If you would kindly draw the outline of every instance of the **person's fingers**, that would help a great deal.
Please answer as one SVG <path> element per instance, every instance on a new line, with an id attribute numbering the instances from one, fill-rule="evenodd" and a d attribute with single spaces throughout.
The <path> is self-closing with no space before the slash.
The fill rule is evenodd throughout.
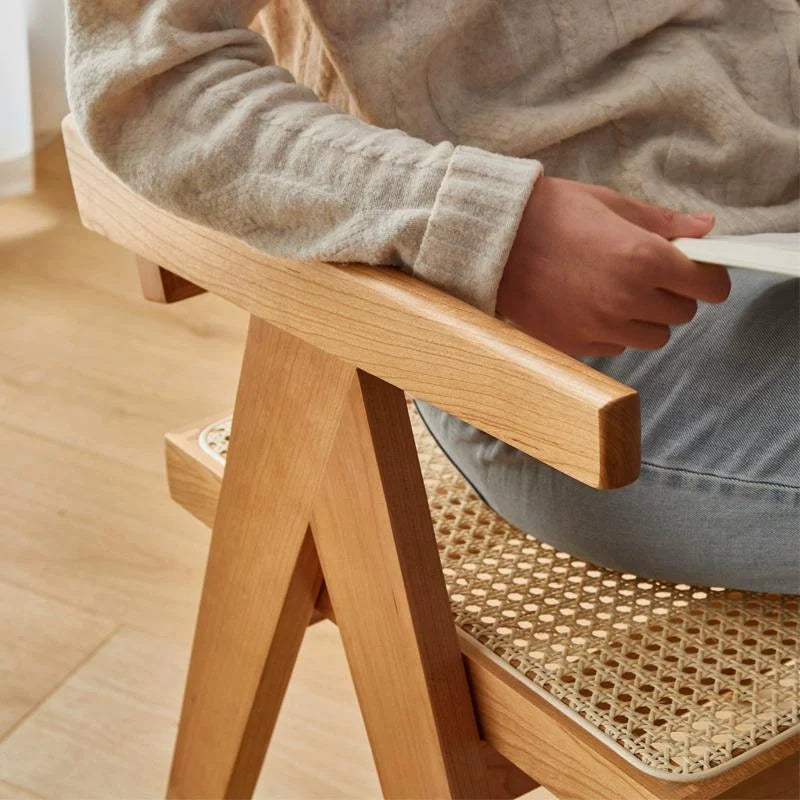
<path id="1" fill-rule="evenodd" d="M 658 349 L 666 345 L 670 338 L 670 330 L 668 326 L 637 320 L 633 320 L 617 326 L 606 335 L 614 344 L 649 350 Z"/>
<path id="2" fill-rule="evenodd" d="M 711 303 L 720 303 L 728 298 L 731 288 L 730 277 L 726 269 L 722 266 L 693 261 L 667 242 L 660 256 L 661 266 L 657 284 L 662 288 L 683 296 Z"/>
<path id="3" fill-rule="evenodd" d="M 684 324 L 692 320 L 699 308 L 696 300 L 662 289 L 656 289 L 633 307 L 631 311 L 633 318 L 664 325 L 677 325 Z"/>
<path id="4" fill-rule="evenodd" d="M 647 204 L 614 192 L 602 195 L 604 202 L 621 217 L 641 228 L 667 239 L 682 237 L 702 237 L 710 232 L 715 222 L 713 214 L 706 212 L 701 212 L 692 214 Z"/>
<path id="5" fill-rule="evenodd" d="M 640 231 L 627 237 L 618 256 L 635 269 L 640 284 L 661 288 L 682 296 L 713 303 L 723 302 L 728 296 L 731 288 L 729 275 L 724 267 L 692 261 L 673 245 L 657 235 Z M 638 229 L 631 224 L 630 231 L 634 232 Z"/>

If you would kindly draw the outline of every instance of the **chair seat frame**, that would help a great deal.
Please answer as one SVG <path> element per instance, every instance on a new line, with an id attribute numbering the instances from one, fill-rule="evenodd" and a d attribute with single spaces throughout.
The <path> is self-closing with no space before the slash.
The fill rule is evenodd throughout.
<path id="1" fill-rule="evenodd" d="M 583 482 L 605 489 L 635 480 L 639 465 L 639 407 L 636 392 L 460 302 L 397 271 L 360 265 L 304 264 L 259 253 L 238 241 L 160 210 L 121 184 L 88 150 L 68 117 L 63 131 L 82 223 L 137 254 L 148 295 L 158 300 L 181 299 L 205 288 L 243 307 L 251 314 L 227 461 L 214 512 L 213 531 L 168 792 L 171 798 L 251 796 L 302 638 L 323 591 L 341 634 L 384 794 L 388 797 L 463 798 L 502 796 L 491 780 L 483 741 L 561 797 L 677 798 L 771 796 L 757 793 L 783 791 L 797 743 L 786 742 L 711 780 L 680 784 L 644 775 L 609 752 L 554 709 L 536 701 L 504 673 L 466 657 L 452 621 L 403 392 L 430 401 Z"/>

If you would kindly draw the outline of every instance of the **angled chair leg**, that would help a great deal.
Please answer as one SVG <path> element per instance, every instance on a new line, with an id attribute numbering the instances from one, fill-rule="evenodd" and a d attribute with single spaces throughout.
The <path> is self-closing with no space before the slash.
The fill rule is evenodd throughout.
<path id="1" fill-rule="evenodd" d="M 312 528 L 332 606 L 342 637 L 384 794 L 391 798 L 486 798 L 488 787 L 477 729 L 437 553 L 428 506 L 403 392 L 372 376 L 358 372 L 312 516 Z"/>
<path id="2" fill-rule="evenodd" d="M 232 436 L 213 532 L 169 786 L 170 798 L 248 797 L 252 792 L 297 651 L 320 588 L 319 568 L 311 539 L 306 534 L 311 507 L 329 456 L 354 373 L 354 369 L 253 317 L 248 337 L 235 409 Z"/>
<path id="3" fill-rule="evenodd" d="M 251 701 L 251 708 L 225 794 L 225 798 L 250 798 L 254 790 L 306 628 L 313 616 L 314 605 L 322 584 L 322 575 L 310 528 L 305 536 L 272 640 L 272 646 L 262 669 L 259 683 Z"/>
<path id="4" fill-rule="evenodd" d="M 484 741 L 481 745 L 481 754 L 487 773 L 489 791 L 488 796 L 496 800 L 512 800 L 530 792 L 537 788 L 539 784 Z"/>

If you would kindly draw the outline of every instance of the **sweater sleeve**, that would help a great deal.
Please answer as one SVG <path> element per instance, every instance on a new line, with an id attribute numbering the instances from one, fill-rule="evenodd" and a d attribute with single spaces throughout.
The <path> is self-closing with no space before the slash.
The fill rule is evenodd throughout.
<path id="1" fill-rule="evenodd" d="M 398 266 L 493 314 L 498 284 L 527 199 L 541 170 L 540 163 L 444 142 L 433 145 L 395 129 L 385 130 L 330 108 L 276 64 L 265 38 L 247 28 L 255 10 L 253 0 L 68 0 L 68 93 L 76 122 L 87 143 L 111 171 L 140 195 L 171 212 L 235 236 L 264 251 L 305 260 L 352 261 Z"/>

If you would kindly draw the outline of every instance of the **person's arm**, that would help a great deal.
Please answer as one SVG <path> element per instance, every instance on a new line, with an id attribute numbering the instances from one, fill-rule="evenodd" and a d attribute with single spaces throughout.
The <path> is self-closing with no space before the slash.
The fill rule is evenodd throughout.
<path id="1" fill-rule="evenodd" d="M 659 349 L 670 339 L 670 326 L 688 323 L 698 310 L 698 300 L 713 303 L 725 301 L 732 286 L 725 267 L 693 262 L 668 241 L 677 237 L 703 237 L 715 225 L 712 213 L 691 214 L 649 205 L 601 186 L 552 177 L 541 177 L 531 195 L 504 270 L 497 298 L 497 312 L 530 334 L 572 355 L 615 356 L 626 348 Z"/>
<path id="2" fill-rule="evenodd" d="M 510 157 L 445 142 L 433 145 L 395 130 L 384 130 L 332 109 L 275 64 L 264 37 L 248 29 L 255 7 L 249 0 L 68 0 L 68 90 L 76 123 L 91 148 L 122 181 L 154 203 L 186 218 L 232 234 L 267 252 L 306 260 L 355 261 L 398 266 L 493 314 L 497 289 L 528 198 L 542 168 L 538 161 Z"/>

